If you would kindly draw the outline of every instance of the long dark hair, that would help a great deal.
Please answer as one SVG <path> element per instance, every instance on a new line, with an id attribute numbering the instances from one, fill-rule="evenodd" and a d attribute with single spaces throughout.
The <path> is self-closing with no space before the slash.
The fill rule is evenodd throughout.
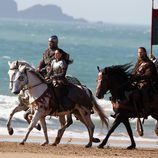
<path id="1" fill-rule="evenodd" d="M 60 50 L 59 51 L 62 55 L 62 59 L 64 59 L 67 64 L 72 64 L 74 62 L 72 61 L 74 60 L 70 59 L 70 55 L 61 49 L 59 48 L 56 50 Z"/>

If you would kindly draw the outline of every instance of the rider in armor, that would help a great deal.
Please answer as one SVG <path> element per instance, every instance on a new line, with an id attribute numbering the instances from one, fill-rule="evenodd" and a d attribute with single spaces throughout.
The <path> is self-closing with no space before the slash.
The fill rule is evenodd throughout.
<path id="1" fill-rule="evenodd" d="M 41 73 L 44 76 L 50 71 L 51 63 L 54 58 L 55 50 L 59 49 L 58 46 L 58 37 L 55 35 L 51 36 L 48 40 L 48 47 L 43 54 L 42 60 L 40 62 L 37 68 L 37 71 Z M 69 61 L 69 54 L 65 52 L 61 49 L 60 50 L 63 54 L 64 59 L 67 61 Z"/>

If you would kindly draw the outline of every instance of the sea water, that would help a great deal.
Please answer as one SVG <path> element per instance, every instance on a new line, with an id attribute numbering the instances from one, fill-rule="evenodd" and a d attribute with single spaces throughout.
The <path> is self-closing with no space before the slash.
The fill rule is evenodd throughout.
<path id="1" fill-rule="evenodd" d="M 150 52 L 150 27 L 148 26 L 108 24 L 96 23 L 73 23 L 42 21 L 14 20 L 2 19 L 0 21 L 0 137 L 7 135 L 6 122 L 12 109 L 18 104 L 16 96 L 11 93 L 8 87 L 9 83 L 8 72 L 8 61 L 19 60 L 25 60 L 35 67 L 37 67 L 39 62 L 42 58 L 42 54 L 47 47 L 48 38 L 52 35 L 57 35 L 59 39 L 59 47 L 69 53 L 71 58 L 75 61 L 70 65 L 67 73 L 76 77 L 84 84 L 90 88 L 95 93 L 97 70 L 97 66 L 103 67 L 122 64 L 130 63 L 134 64 L 136 62 L 137 54 L 137 47 L 143 46 L 147 48 L 148 52 Z M 154 132 L 155 120 L 149 117 L 149 118 L 145 123 L 144 128 L 145 134 L 143 138 L 139 137 L 135 130 L 135 119 L 131 119 L 130 121 L 136 140 L 146 140 L 151 141 L 157 139 L 157 138 Z M 74 118 L 74 123 L 66 131 L 63 137 L 81 138 L 83 137 L 88 138 L 87 128 Z M 24 135 L 28 126 L 23 117 L 24 112 L 19 112 L 14 115 L 12 123 L 15 135 Z M 92 117 L 95 127 L 95 136 L 102 138 L 104 138 L 107 132 L 106 127 L 102 127 L 98 117 L 95 113 Z M 59 126 L 58 118 L 54 117 L 47 117 L 48 132 L 55 136 L 60 125 Z M 114 120 L 109 115 L 113 113 L 110 102 L 107 95 L 104 100 L 98 100 L 110 120 L 110 126 Z M 111 138 L 120 140 L 123 139 L 128 139 L 128 136 L 124 126 L 120 125 L 115 131 Z M 34 129 L 31 135 L 44 135 L 35 129 Z M 157 52 L 153 53 L 158 56 Z"/>

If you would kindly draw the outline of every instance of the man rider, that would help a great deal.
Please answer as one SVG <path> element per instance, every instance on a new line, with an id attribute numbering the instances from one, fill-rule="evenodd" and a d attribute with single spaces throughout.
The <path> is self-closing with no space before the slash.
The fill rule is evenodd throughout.
<path id="1" fill-rule="evenodd" d="M 157 82 L 157 71 L 155 66 L 153 62 L 148 58 L 146 49 L 143 47 L 139 47 L 137 52 L 138 54 L 137 62 L 136 63 L 134 68 L 132 72 L 131 79 L 133 83 L 138 89 L 138 90 L 131 91 L 128 95 L 125 100 L 120 101 L 119 104 L 125 104 L 131 100 L 132 100 L 135 105 L 136 103 L 137 111 L 138 112 L 142 112 L 142 115 L 144 115 L 145 119 L 148 115 L 149 111 L 149 107 L 147 106 L 149 103 L 151 99 L 151 95 L 150 95 L 152 90 L 153 84 Z M 110 116 L 115 117 L 116 117 L 116 114 Z M 114 104 L 116 104 L 115 101 Z M 144 103 L 146 104 L 143 104 Z"/>
<path id="2" fill-rule="evenodd" d="M 141 105 L 143 109 L 142 108 L 143 114 L 147 116 L 149 112 L 149 107 L 147 106 L 150 101 L 150 99 L 151 95 L 150 95 L 152 90 L 153 84 L 157 82 L 157 72 L 156 68 L 154 64 L 149 58 L 147 55 L 147 52 L 145 48 L 143 47 L 139 47 L 137 52 L 138 54 L 138 58 L 135 66 L 132 72 L 133 76 L 134 77 L 132 77 L 135 82 L 137 87 L 140 89 L 141 95 L 142 96 L 141 99 L 144 104 Z"/>

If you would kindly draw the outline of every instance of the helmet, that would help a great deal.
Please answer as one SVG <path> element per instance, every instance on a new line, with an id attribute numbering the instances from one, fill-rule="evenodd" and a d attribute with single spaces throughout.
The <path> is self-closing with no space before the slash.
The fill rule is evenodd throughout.
<path id="1" fill-rule="evenodd" d="M 56 43 L 58 43 L 58 37 L 56 35 L 52 35 L 48 40 L 49 42 L 53 42 L 52 41 Z"/>

